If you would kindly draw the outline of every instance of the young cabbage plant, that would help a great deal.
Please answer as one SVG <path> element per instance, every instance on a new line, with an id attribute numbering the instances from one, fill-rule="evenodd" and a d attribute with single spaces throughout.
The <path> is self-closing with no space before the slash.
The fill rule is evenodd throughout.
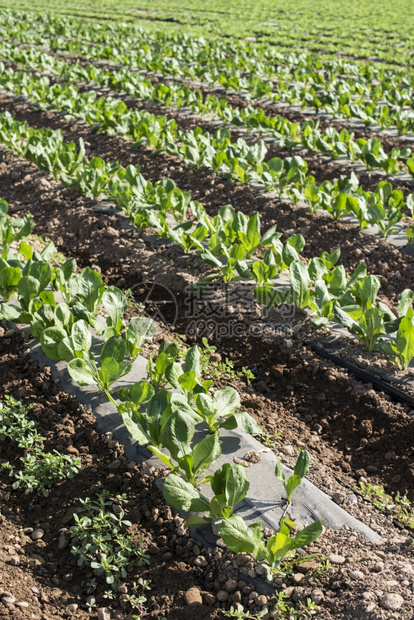
<path id="1" fill-rule="evenodd" d="M 238 391 L 229 386 L 227 386 L 216 391 L 212 397 L 206 393 L 197 393 L 194 400 L 196 409 L 206 424 L 209 432 L 213 433 L 222 428 L 229 430 L 239 427 L 246 432 L 255 435 L 263 433 L 252 417 L 245 412 L 236 412 L 240 407 L 240 397 Z"/>
<path id="2" fill-rule="evenodd" d="M 379 340 L 387 331 L 386 319 L 391 318 L 385 311 L 385 306 L 381 304 L 374 306 L 368 301 L 364 311 L 359 305 L 343 306 L 342 308 L 336 303 L 334 310 L 336 319 L 353 334 L 359 338 L 364 345 L 367 351 L 373 351 L 377 349 Z"/>
<path id="3" fill-rule="evenodd" d="M 68 283 L 71 296 L 70 306 L 73 313 L 77 318 L 86 320 L 96 331 L 98 335 L 104 332 L 105 327 L 97 319 L 99 309 L 105 289 L 105 286 L 101 277 L 97 272 L 89 268 L 85 268 L 81 273 L 69 279 Z"/>
<path id="4" fill-rule="evenodd" d="M 290 536 L 290 531 L 283 517 L 277 531 L 266 543 L 261 528 L 261 521 L 248 526 L 240 516 L 234 515 L 223 520 L 220 529 L 220 535 L 227 547 L 236 553 L 250 553 L 258 561 L 265 561 L 268 566 L 268 580 L 272 581 L 275 575 L 283 573 L 283 562 L 289 559 L 296 549 L 301 549 L 314 541 L 321 535 L 323 528 L 320 520 L 314 522 L 296 533 L 294 537 Z"/>
<path id="5" fill-rule="evenodd" d="M 405 289 L 400 296 L 398 304 L 398 312 L 399 318 L 396 339 L 387 341 L 383 340 L 379 343 L 381 348 L 394 362 L 401 370 L 406 370 L 414 357 L 414 312 L 413 308 L 414 296 L 414 292 L 409 289 Z"/>
<path id="6" fill-rule="evenodd" d="M 196 394 L 207 394 L 213 383 L 209 380 L 202 381 L 201 373 L 202 375 L 201 353 L 199 347 L 195 345 L 187 351 L 184 361 L 184 367 L 175 361 L 172 361 L 165 369 L 165 377 L 170 385 L 175 389 L 180 391 L 186 398 L 189 404 L 193 403 Z"/>
<path id="7" fill-rule="evenodd" d="M 414 315 L 412 309 L 408 311 L 406 316 L 401 319 L 397 332 L 396 341 L 381 341 L 380 346 L 382 350 L 386 353 L 401 370 L 406 370 L 414 357 Z"/>
<path id="8" fill-rule="evenodd" d="M 22 272 L 22 276 L 17 286 L 17 296 L 23 311 L 28 311 L 30 301 L 39 296 L 46 289 L 50 282 L 52 273 L 50 265 L 46 262 L 42 260 L 36 260 L 30 259 L 23 268 Z"/>
<path id="9" fill-rule="evenodd" d="M 213 474 L 206 475 L 205 470 L 211 466 L 221 453 L 221 444 L 218 433 L 210 434 L 192 446 L 192 441 L 194 437 L 196 422 L 194 418 L 194 412 L 190 413 L 183 407 L 172 412 L 161 430 L 160 437 L 160 442 L 169 455 L 162 450 L 152 445 L 148 447 L 156 456 L 176 473 L 180 474 L 186 481 L 196 487 L 210 480 Z"/>
<path id="10" fill-rule="evenodd" d="M 53 325 L 44 330 L 40 335 L 40 339 L 43 351 L 50 359 L 57 360 L 65 360 L 67 363 L 74 359 L 79 358 L 93 363 L 93 357 L 89 353 L 92 343 L 92 337 L 88 323 L 81 319 L 75 322 L 73 320 L 73 315 L 69 312 L 69 317 L 64 310 L 61 311 L 62 321 L 55 320 Z"/>
<path id="11" fill-rule="evenodd" d="M 165 385 L 169 380 L 166 375 L 167 367 L 175 368 L 173 365 L 176 361 L 179 355 L 178 347 L 174 344 L 167 341 L 164 341 L 159 347 L 157 355 L 152 352 L 148 358 L 147 367 L 147 376 L 148 380 L 156 389 Z"/>
<path id="12" fill-rule="evenodd" d="M 402 190 L 392 190 L 392 186 L 386 182 L 380 182 L 369 204 L 368 209 L 369 220 L 371 224 L 376 224 L 382 237 L 386 238 L 390 233 L 395 232 L 395 225 L 405 217 L 402 209 L 405 203 Z"/>
<path id="13" fill-rule="evenodd" d="M 275 470 L 275 475 L 282 483 L 286 493 L 286 499 L 288 507 L 291 504 L 293 493 L 308 473 L 311 457 L 309 453 L 305 450 L 301 450 L 298 457 L 293 473 L 287 480 L 281 469 L 281 462 L 279 458 L 277 460 Z"/>
<path id="14" fill-rule="evenodd" d="M 3 200 L 0 200 L 0 235 L 1 257 L 7 259 L 11 245 L 15 242 L 23 239 L 32 233 L 34 226 L 34 221 L 31 214 L 26 215 L 24 218 L 12 219 L 7 215 L 9 207 L 7 202 Z"/>
<path id="15" fill-rule="evenodd" d="M 246 469 L 240 465 L 231 465 L 225 462 L 214 474 L 210 480 L 210 484 L 214 495 L 210 501 L 204 494 L 180 476 L 173 473 L 168 475 L 163 484 L 163 493 L 166 500 L 170 505 L 180 510 L 191 512 L 206 513 L 202 516 L 193 515 L 186 521 L 186 527 L 208 523 L 214 520 L 231 517 L 237 504 L 246 496 L 250 485 L 247 479 Z"/>
<path id="16" fill-rule="evenodd" d="M 116 405 L 116 403 L 108 390 L 112 384 L 130 371 L 132 367 L 131 362 L 125 360 L 127 349 L 126 344 L 123 338 L 119 336 L 112 336 L 102 344 L 100 356 L 100 367 L 91 355 L 88 359 L 78 358 L 72 359 L 68 364 L 68 370 L 75 382 L 82 386 L 91 385 L 96 384 L 106 395 L 110 401 Z"/>
<path id="17" fill-rule="evenodd" d="M 157 329 L 157 323 L 152 319 L 144 317 L 132 317 L 126 329 L 123 333 L 123 336 L 126 342 L 128 356 L 133 360 L 137 358 L 147 340 L 151 340 L 155 336 Z"/>
<path id="18" fill-rule="evenodd" d="M 76 276 L 77 268 L 77 264 L 75 258 L 70 258 L 57 268 L 54 268 L 52 274 L 51 285 L 53 289 L 62 295 L 66 303 L 70 303 L 73 295 L 72 279 Z"/>

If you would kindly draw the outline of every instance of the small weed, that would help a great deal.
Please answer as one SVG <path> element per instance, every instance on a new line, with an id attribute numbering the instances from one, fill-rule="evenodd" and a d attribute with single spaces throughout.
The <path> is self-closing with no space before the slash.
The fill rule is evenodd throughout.
<path id="1" fill-rule="evenodd" d="M 217 356 L 217 348 L 214 346 L 209 344 L 207 338 L 202 338 L 203 347 L 201 350 L 201 361 L 203 373 L 206 379 L 217 380 L 245 380 L 249 386 L 251 381 L 255 378 L 252 372 L 248 369 L 244 367 L 241 370 L 235 371 L 233 362 L 227 359 L 223 361 L 214 358 Z"/>
<path id="2" fill-rule="evenodd" d="M 410 501 L 405 495 L 401 497 L 398 493 L 394 498 L 392 496 L 387 494 L 382 486 L 376 486 L 369 483 L 368 484 L 360 483 L 359 489 L 364 497 L 371 502 L 384 513 L 391 513 L 394 519 L 404 525 L 414 529 L 414 509 Z"/>
<path id="3" fill-rule="evenodd" d="M 237 604 L 237 607 L 232 606 L 228 611 L 224 611 L 223 615 L 228 618 L 234 618 L 240 620 L 258 620 L 264 617 L 268 612 L 268 608 L 263 608 L 260 612 L 254 613 L 254 614 L 250 612 L 245 610 L 241 604 Z"/>
<path id="4" fill-rule="evenodd" d="M 300 601 L 297 609 L 286 600 L 286 595 L 282 592 L 275 592 L 276 599 L 274 607 L 270 612 L 271 616 L 275 618 L 289 620 L 302 620 L 310 617 L 316 614 L 318 607 L 310 598 L 306 598 L 306 603 Z"/>
<path id="5" fill-rule="evenodd" d="M 282 435 L 279 430 L 275 430 L 273 433 L 269 433 L 264 431 L 260 438 L 261 443 L 270 448 L 274 448 L 277 441 L 279 441 L 282 439 Z"/>
<path id="6" fill-rule="evenodd" d="M 82 506 L 74 518 L 76 522 L 70 529 L 70 534 L 72 538 L 72 554 L 78 557 L 77 566 L 88 565 L 95 571 L 96 576 L 104 576 L 106 582 L 114 590 L 119 589 L 121 580 L 127 577 L 126 569 L 132 559 L 137 558 L 138 565 L 149 564 L 149 557 L 142 546 L 135 543 L 131 535 L 125 535 L 124 530 L 132 524 L 124 518 L 125 513 L 121 506 L 126 500 L 124 495 L 117 495 L 115 500 L 109 499 L 109 491 L 101 491 L 95 500 L 88 498 L 81 500 Z M 96 583 L 93 579 L 88 585 L 91 592 L 96 587 Z"/>
<path id="7" fill-rule="evenodd" d="M 72 478 L 81 468 L 81 459 L 62 454 L 55 450 L 51 453 L 43 452 L 42 443 L 45 438 L 38 433 L 36 422 L 27 417 L 28 412 L 34 407 L 30 405 L 25 405 L 11 397 L 5 395 L 5 402 L 0 404 L 0 440 L 8 439 L 27 452 L 20 459 L 24 467 L 17 472 L 15 467 L 8 462 L 2 463 L 2 468 L 9 471 L 9 476 L 16 478 L 12 485 L 12 489 L 24 488 L 26 494 L 39 490 L 44 496 L 48 496 L 50 488 L 59 481 L 68 478 Z"/>

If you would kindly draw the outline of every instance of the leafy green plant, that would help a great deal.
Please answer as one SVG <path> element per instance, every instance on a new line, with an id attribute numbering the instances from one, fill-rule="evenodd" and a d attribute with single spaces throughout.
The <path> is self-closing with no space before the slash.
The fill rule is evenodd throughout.
<path id="1" fill-rule="evenodd" d="M 286 500 L 288 505 L 290 505 L 292 501 L 292 496 L 294 491 L 300 484 L 308 472 L 311 458 L 309 453 L 305 450 L 301 450 L 298 457 L 293 473 L 287 480 L 281 469 L 281 462 L 279 458 L 277 460 L 275 470 L 275 475 L 282 483 L 286 493 Z"/>
<path id="2" fill-rule="evenodd" d="M 109 491 L 102 491 L 96 495 L 96 499 L 87 498 L 81 501 L 81 508 L 74 515 L 75 524 L 69 530 L 71 538 L 71 553 L 78 557 L 77 563 L 79 567 L 86 564 L 92 568 L 97 576 L 103 576 L 106 583 L 110 585 L 113 590 L 119 589 L 121 582 L 127 575 L 127 568 L 131 561 L 135 560 L 139 565 L 149 564 L 149 558 L 141 544 L 136 543 L 131 535 L 126 535 L 124 530 L 132 524 L 125 517 L 125 511 L 121 508 L 126 499 L 119 494 L 111 500 Z M 116 504 L 119 507 L 117 511 L 113 510 Z"/>
<path id="3" fill-rule="evenodd" d="M 169 474 L 163 483 L 163 494 L 169 504 L 178 509 L 188 512 L 198 512 L 207 513 L 202 516 L 194 515 L 189 518 L 186 523 L 187 527 L 198 524 L 204 524 L 213 520 L 231 516 L 236 506 L 246 495 L 250 486 L 247 477 L 245 468 L 239 465 L 231 465 L 227 463 L 219 468 L 209 480 L 214 497 L 210 500 L 200 491 L 177 474 Z"/>
<path id="4" fill-rule="evenodd" d="M 16 480 L 12 483 L 12 489 L 24 488 L 26 494 L 39 490 L 44 496 L 48 496 L 50 488 L 59 482 L 67 478 L 71 479 L 81 468 L 81 459 L 62 454 L 55 450 L 51 453 L 43 452 L 42 443 L 45 438 L 38 433 L 36 422 L 29 419 L 28 412 L 34 407 L 30 405 L 25 405 L 6 394 L 4 402 L 0 403 L 0 441 L 7 439 L 15 443 L 27 453 L 20 458 L 23 468 L 19 469 L 8 462 L 2 463 L 2 468 L 9 471 L 9 475 Z"/>
<path id="5" fill-rule="evenodd" d="M 358 488 L 366 499 L 372 502 L 377 508 L 386 513 L 392 514 L 393 518 L 405 526 L 414 529 L 414 509 L 409 499 L 405 496 L 401 496 L 397 493 L 394 498 L 391 495 L 387 494 L 382 486 L 377 486 L 370 483 L 365 484 L 361 482 Z"/>
<path id="6" fill-rule="evenodd" d="M 399 303 L 399 314 L 401 318 L 398 322 L 398 328 L 395 340 L 382 340 L 380 344 L 381 348 L 394 362 L 401 370 L 406 370 L 414 357 L 414 314 L 413 305 L 414 297 L 413 293 L 410 289 L 406 289 L 400 296 Z"/>
<path id="7" fill-rule="evenodd" d="M 261 521 L 248 526 L 241 517 L 234 515 L 229 518 L 225 518 L 220 527 L 220 535 L 227 546 L 236 553 L 251 553 L 257 561 L 265 561 L 268 566 L 268 577 L 271 581 L 274 575 L 282 572 L 282 562 L 292 555 L 296 549 L 302 548 L 311 543 L 319 537 L 323 530 L 321 521 L 317 521 L 297 532 L 294 537 L 290 536 L 290 531 L 283 517 L 275 535 L 266 542 L 261 529 Z"/>
<path id="8" fill-rule="evenodd" d="M 239 620 L 258 620 L 262 618 L 268 614 L 268 610 L 265 606 L 261 611 L 256 613 L 252 613 L 244 609 L 243 604 L 242 606 L 239 602 L 236 607 L 231 606 L 229 610 L 223 612 L 224 617 L 229 618 L 235 618 Z"/>
<path id="9" fill-rule="evenodd" d="M 12 488 L 16 489 L 20 487 L 24 488 L 26 494 L 36 491 L 40 491 L 46 498 L 51 488 L 64 479 L 71 479 L 81 470 L 81 458 L 62 454 L 55 450 L 51 453 L 47 453 L 39 450 L 28 454 L 20 459 L 24 469 L 18 471 L 8 463 L 1 465 L 5 468 L 10 470 L 10 475 L 16 479 L 12 484 Z"/>
<path id="10" fill-rule="evenodd" d="M 100 366 L 98 366 L 92 354 L 86 358 L 74 358 L 68 364 L 68 370 L 73 379 L 80 385 L 84 386 L 95 384 L 105 393 L 110 400 L 116 404 L 109 392 L 110 386 L 119 379 L 130 372 L 133 364 L 125 359 L 127 351 L 127 347 L 124 339 L 120 336 L 112 336 L 103 343 L 100 354 Z"/>

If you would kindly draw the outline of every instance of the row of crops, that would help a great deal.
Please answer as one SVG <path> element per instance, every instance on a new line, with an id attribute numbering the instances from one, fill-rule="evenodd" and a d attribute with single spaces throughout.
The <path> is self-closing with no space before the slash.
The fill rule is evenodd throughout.
<path id="1" fill-rule="evenodd" d="M 164 76 L 200 82 L 210 86 L 219 86 L 239 92 L 254 99 L 266 97 L 273 102 L 296 103 L 346 119 L 359 119 L 368 126 L 377 122 L 382 129 L 395 126 L 401 135 L 412 128 L 412 74 L 404 69 L 396 70 L 372 64 L 359 64 L 349 59 L 322 60 L 308 53 L 295 52 L 283 54 L 271 47 L 263 49 L 247 42 L 196 39 L 184 34 L 150 33 L 138 26 L 117 24 L 103 25 L 97 30 L 94 25 L 58 18 L 36 19 L 36 31 L 32 28 L 33 20 L 26 21 L 12 15 L 6 16 L 2 29 L 6 40 L 49 48 L 53 51 L 85 56 L 91 61 L 104 61 L 162 74 Z"/>
<path id="2" fill-rule="evenodd" d="M 103 3 L 93 0 L 86 5 L 82 2 L 72 2 L 69 8 L 65 3 L 53 2 L 53 13 L 84 17 L 91 17 L 101 21 L 103 15 L 107 15 L 114 20 L 121 20 L 129 25 L 140 19 L 147 29 L 158 29 L 165 23 L 170 31 L 178 31 L 184 27 L 188 33 L 198 36 L 207 34 L 214 36 L 219 34 L 236 38 L 253 38 L 266 44 L 277 45 L 280 50 L 305 49 L 325 56 L 339 54 L 356 58 L 373 59 L 392 64 L 408 65 L 412 59 L 411 5 L 402 0 L 392 8 L 377 1 L 368 7 L 354 0 L 347 4 L 347 12 L 343 12 L 343 6 L 338 0 L 325 0 L 319 3 L 317 8 L 308 0 L 298 0 L 293 7 L 287 8 L 282 2 L 258 1 L 228 2 L 224 8 L 220 2 L 211 2 L 207 7 L 198 0 L 188 0 L 184 2 L 164 0 L 155 5 L 147 0 L 143 0 L 138 7 L 130 0 L 125 0 L 121 7 L 112 0 L 107 0 Z M 18 5 L 27 10 L 50 11 L 50 5 L 42 0 L 29 3 L 23 2 Z M 0 6 L 11 7 L 10 2 L 3 0 Z"/>
<path id="3" fill-rule="evenodd" d="M 65 44 L 70 44 L 72 53 L 84 46 L 95 51 L 98 58 L 122 53 L 107 46 L 118 34 L 114 25 L 95 36 L 94 48 L 83 40 L 94 36 L 88 26 L 57 19 L 38 20 L 36 30 L 9 13 L 9 43 L 3 42 L 0 81 L 5 92 L 24 97 L 34 109 L 57 111 L 68 120 L 87 122 L 95 132 L 103 131 L 154 151 L 154 155 L 166 152 L 190 167 L 207 169 L 228 179 L 275 192 L 279 199 L 307 205 L 314 212 L 321 209 L 340 219 L 351 214 L 362 228 L 375 224 L 383 237 L 394 231 L 397 223 L 413 213 L 414 203 L 412 193 L 393 188 L 391 181 L 379 181 L 373 191 L 365 190 L 354 173 L 319 183 L 307 171 L 306 154 L 269 158 L 267 144 L 257 136 L 257 129 L 263 129 L 285 147 L 292 148 L 300 144 L 310 151 L 318 151 L 318 146 L 334 158 L 341 149 L 371 168 L 382 166 L 388 172 L 404 165 L 411 171 L 410 148 L 394 148 L 386 154 L 377 138 L 352 140 L 350 133 L 342 130 L 342 139 L 333 147 L 326 139 L 335 135 L 330 130 L 322 137 L 312 120 L 301 126 L 280 116 L 266 115 L 262 107 L 230 107 L 225 96 L 206 95 L 196 88 L 172 83 L 154 85 L 146 74 L 101 69 L 91 64 L 73 63 L 33 47 L 16 48 L 16 39 L 39 44 L 41 38 L 58 33 Z M 337 320 L 361 340 L 369 352 L 381 348 L 399 368 L 407 368 L 413 356 L 412 339 L 412 290 L 404 290 L 394 311 L 377 298 L 381 280 L 362 265 L 350 274 L 338 262 L 341 249 L 306 260 L 300 257 L 306 242 L 300 234 L 294 234 L 283 244 L 275 226 L 262 232 L 259 215 L 247 216 L 229 206 L 223 206 L 214 217 L 209 216 L 202 205 L 169 178 L 151 184 L 135 166 L 123 167 L 99 157 L 87 158 L 82 144 L 66 144 L 61 132 L 34 128 L 6 113 L 1 116 L 0 135 L 4 145 L 61 180 L 62 184 L 94 199 L 106 195 L 127 215 L 137 230 L 151 226 L 187 253 L 196 253 L 212 271 L 199 282 L 199 288 L 219 278 L 226 283 L 242 281 L 254 282 L 254 296 L 260 304 L 276 306 L 286 302 L 311 311 L 318 326 Z M 194 67 L 212 67 L 218 72 L 226 62 L 235 70 L 234 47 L 242 55 L 244 45 L 219 43 L 211 48 L 196 41 L 163 34 L 156 37 L 133 29 L 133 35 L 142 37 L 141 54 L 145 47 L 152 56 L 157 50 L 164 59 L 168 45 L 171 57 L 180 58 L 188 78 L 191 65 L 183 63 L 186 55 L 193 58 Z M 243 125 L 249 138 L 235 138 L 229 127 L 210 132 L 199 129 L 183 131 L 174 119 L 129 106 L 121 99 L 126 93 L 135 103 L 150 101 L 168 110 L 170 106 L 225 120 L 238 128 Z M 119 97 L 97 96 L 96 88 L 109 87 L 119 92 Z M 253 73 L 252 61 L 245 50 L 246 73 Z M 263 58 L 263 65 L 270 68 L 272 51 Z M 58 38 L 52 38 L 50 52 L 56 51 Z M 409 243 L 412 239 L 412 227 L 408 226 L 405 231 Z M 46 67 L 51 77 L 39 74 Z M 373 146 L 377 153 L 377 158 L 368 149 Z M 132 44 L 123 36 L 124 47 Z M 397 340 L 383 336 L 395 333 Z M 325 64 L 319 72 L 325 74 Z M 134 62 L 140 65 L 135 53 Z"/>

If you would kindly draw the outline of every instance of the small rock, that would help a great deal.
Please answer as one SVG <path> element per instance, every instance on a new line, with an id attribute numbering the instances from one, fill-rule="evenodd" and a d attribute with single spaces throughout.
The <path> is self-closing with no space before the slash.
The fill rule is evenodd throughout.
<path id="1" fill-rule="evenodd" d="M 69 535 L 64 532 L 62 532 L 59 537 L 58 542 L 58 550 L 62 550 L 65 548 L 66 548 L 69 543 Z"/>
<path id="2" fill-rule="evenodd" d="M 208 563 L 204 556 L 200 555 L 194 559 L 193 565 L 196 566 L 205 567 L 209 564 Z"/>
<path id="3" fill-rule="evenodd" d="M 259 595 L 256 599 L 255 604 L 261 607 L 264 607 L 268 602 L 268 600 L 266 596 L 264 595 Z"/>
<path id="4" fill-rule="evenodd" d="M 12 605 L 16 602 L 16 598 L 8 592 L 7 592 L 3 594 L 2 599 L 1 597 L 2 602 L 5 606 Z"/>
<path id="5" fill-rule="evenodd" d="M 328 556 L 328 560 L 332 563 L 330 564 L 343 564 L 345 563 L 345 559 L 343 556 L 335 554 L 331 554 Z"/>
<path id="6" fill-rule="evenodd" d="M 364 578 L 364 573 L 361 571 L 356 570 L 351 572 L 350 573 L 349 575 L 352 580 L 356 581 L 360 580 Z"/>
<path id="7" fill-rule="evenodd" d="M 316 589 L 312 591 L 311 596 L 312 601 L 317 605 L 321 604 L 322 603 L 324 599 L 324 595 L 323 591 L 319 589 Z"/>
<path id="8" fill-rule="evenodd" d="M 305 573 L 316 570 L 319 566 L 318 562 L 317 562 L 313 560 L 308 560 L 310 561 L 303 562 L 297 565 L 296 568 L 298 572 Z"/>
<path id="9" fill-rule="evenodd" d="M 15 566 L 19 566 L 20 564 L 20 557 L 18 556 L 12 556 L 10 561 L 11 565 Z"/>
<path id="10" fill-rule="evenodd" d="M 78 507 L 76 506 L 71 506 L 66 512 L 62 519 L 62 524 L 65 524 L 69 522 L 73 519 L 73 515 L 78 512 Z"/>
<path id="11" fill-rule="evenodd" d="M 21 176 L 21 173 L 19 171 L 15 170 L 13 170 L 10 175 L 12 180 L 15 181 L 19 180 Z"/>
<path id="12" fill-rule="evenodd" d="M 25 601 L 21 601 L 16 603 L 16 606 L 22 609 L 26 609 L 29 608 L 29 603 Z"/>
<path id="13" fill-rule="evenodd" d="M 402 596 L 398 594 L 394 593 L 389 593 L 384 596 L 380 601 L 380 606 L 387 610 L 396 611 L 402 607 L 404 600 Z"/>
<path id="14" fill-rule="evenodd" d="M 216 602 L 216 598 L 213 594 L 209 593 L 204 593 L 203 596 L 204 600 L 207 605 L 214 605 Z"/>
<path id="15" fill-rule="evenodd" d="M 192 587 L 186 591 L 184 597 L 185 601 L 187 605 L 201 605 L 202 603 L 202 598 L 200 590 L 198 587 Z"/>
<path id="16" fill-rule="evenodd" d="M 297 573 L 293 575 L 293 582 L 296 584 L 300 583 L 304 578 L 304 574 L 302 573 Z"/>
<path id="17" fill-rule="evenodd" d="M 295 454 L 295 448 L 291 445 L 288 444 L 280 448 L 280 451 L 287 456 L 289 456 L 293 457 Z"/>
<path id="18" fill-rule="evenodd" d="M 238 581 L 237 581 L 233 579 L 230 579 L 225 583 L 224 588 L 227 592 L 232 592 L 236 590 L 238 586 Z"/>
<path id="19" fill-rule="evenodd" d="M 44 558 L 36 554 L 31 554 L 29 558 L 29 564 L 32 566 L 39 566 L 44 564 L 45 562 Z"/>
<path id="20" fill-rule="evenodd" d="M 267 571 L 266 567 L 262 564 L 258 564 L 255 569 L 256 574 L 260 576 L 266 575 L 267 573 Z"/>
<path id="21" fill-rule="evenodd" d="M 117 238 L 120 236 L 120 232 L 114 228 L 112 227 L 108 227 L 106 230 L 106 236 L 113 238 Z"/>
<path id="22" fill-rule="evenodd" d="M 44 535 L 44 530 L 39 528 L 38 528 L 34 530 L 31 535 L 32 540 L 36 541 L 41 539 Z"/>
<path id="23" fill-rule="evenodd" d="M 336 504 L 340 505 L 343 504 L 346 498 L 346 496 L 341 492 L 336 492 L 332 494 L 332 499 Z"/>
<path id="24" fill-rule="evenodd" d="M 110 620 L 111 616 L 109 611 L 105 608 L 99 608 L 97 612 L 98 620 Z"/>
<path id="25" fill-rule="evenodd" d="M 74 603 L 66 606 L 66 608 L 67 612 L 72 613 L 74 613 L 78 608 L 78 604 Z"/>
<path id="26" fill-rule="evenodd" d="M 121 461 L 118 459 L 116 459 L 110 463 L 108 467 L 108 469 L 112 471 L 117 470 L 121 465 Z"/>
<path id="27" fill-rule="evenodd" d="M 228 592 L 227 592 L 224 590 L 219 590 L 217 593 L 216 597 L 219 602 L 225 602 L 228 600 L 229 596 Z"/>

